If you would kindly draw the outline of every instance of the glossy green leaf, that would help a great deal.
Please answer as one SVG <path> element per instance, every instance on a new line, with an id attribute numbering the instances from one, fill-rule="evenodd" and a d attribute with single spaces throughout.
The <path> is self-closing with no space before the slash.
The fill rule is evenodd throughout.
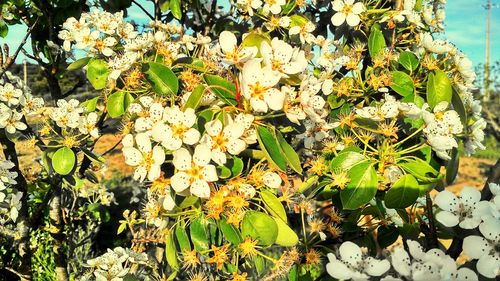
<path id="1" fill-rule="evenodd" d="M 97 91 L 98 90 L 105 88 L 107 84 L 108 78 L 110 72 L 107 64 L 104 60 L 100 59 L 97 59 L 93 58 L 88 62 L 87 67 L 87 77 L 89 81 Z"/>
<path id="2" fill-rule="evenodd" d="M 269 246 L 273 244 L 276 240 L 278 233 L 278 227 L 276 223 L 272 217 L 264 213 L 255 211 L 247 211 L 241 223 L 241 228 L 242 236 L 245 237 L 249 236 L 254 239 L 258 241 L 259 244 L 265 246 Z"/>
<path id="3" fill-rule="evenodd" d="M 74 152 L 70 148 L 66 147 L 61 147 L 63 148 L 60 148 L 53 154 L 52 159 L 52 166 L 55 172 L 61 175 L 68 175 L 73 169 L 75 165 L 76 161 L 76 156 Z"/>
<path id="4" fill-rule="evenodd" d="M 287 163 L 285 158 L 282 154 L 278 141 L 274 133 L 269 129 L 260 125 L 257 129 L 257 135 L 259 144 L 261 148 L 269 162 L 282 171 L 286 171 L 287 167 Z"/>
<path id="5" fill-rule="evenodd" d="M 287 222 L 287 219 L 286 212 L 281 202 L 272 192 L 268 190 L 265 190 L 260 193 L 262 200 L 263 200 L 265 209 L 273 216 L 279 218 L 285 222 Z"/>
<path id="6" fill-rule="evenodd" d="M 208 74 L 204 74 L 204 79 L 207 84 L 212 92 L 220 99 L 224 102 L 229 105 L 236 106 L 238 103 L 236 99 L 236 89 L 235 85 L 231 82 L 219 76 L 215 75 Z"/>
<path id="7" fill-rule="evenodd" d="M 417 181 L 414 176 L 410 174 L 407 174 L 400 177 L 392 186 L 385 195 L 384 199 L 386 207 L 391 208 L 398 209 L 405 208 L 413 204 L 417 199 L 419 195 L 419 186 Z"/>
<path id="8" fill-rule="evenodd" d="M 221 230 L 223 234 L 225 239 L 235 246 L 239 245 L 243 240 L 239 231 L 234 225 L 230 224 L 228 224 L 226 218 L 222 218 L 220 222 L 220 230 Z"/>
<path id="9" fill-rule="evenodd" d="M 278 232 L 275 243 L 281 246 L 290 247 L 297 245 L 299 242 L 299 238 L 293 229 L 290 228 L 285 221 L 284 221 L 278 217 L 274 217 L 274 220 L 277 226 L 278 230 Z"/>
<path id="10" fill-rule="evenodd" d="M 67 70 L 70 71 L 71 71 L 75 70 L 80 69 L 87 65 L 91 59 L 91 57 L 83 57 L 85 58 L 81 58 L 75 61 L 69 65 L 68 64 Z"/>
<path id="11" fill-rule="evenodd" d="M 427 88 L 427 102 L 432 109 L 439 103 L 443 101 L 450 103 L 452 98 L 452 87 L 451 82 L 449 78 L 446 73 L 440 70 L 436 70 L 435 72 L 428 75 Z"/>
<path id="12" fill-rule="evenodd" d="M 190 234 L 191 240 L 195 249 L 199 252 L 204 251 L 208 249 L 208 241 L 207 234 L 208 230 L 206 222 L 202 222 L 202 221 L 199 217 L 191 222 L 190 229 Z"/>
<path id="13" fill-rule="evenodd" d="M 182 15 L 181 4 L 181 0 L 170 0 L 169 7 L 172 14 L 176 19 L 181 19 Z"/>
<path id="14" fill-rule="evenodd" d="M 97 105 L 99 98 L 100 97 L 93 97 L 95 98 L 89 99 L 81 103 L 80 105 L 85 107 L 87 110 L 87 112 L 92 112 L 96 110 Z"/>
<path id="15" fill-rule="evenodd" d="M 384 36 L 378 25 L 373 25 L 371 29 L 370 34 L 368 41 L 368 49 L 371 57 L 375 57 L 380 54 L 382 53 L 386 46 L 386 44 Z"/>
<path id="16" fill-rule="evenodd" d="M 178 225 L 175 230 L 175 236 L 178 243 L 181 251 L 189 251 L 191 250 L 191 246 L 189 238 L 186 232 L 185 227 L 184 225 Z"/>
<path id="17" fill-rule="evenodd" d="M 451 159 L 447 161 L 446 166 L 446 182 L 449 186 L 450 185 L 454 182 L 458 173 L 459 165 L 459 157 L 458 150 L 457 148 L 453 148 L 451 152 Z"/>
<path id="18" fill-rule="evenodd" d="M 407 51 L 404 51 L 400 53 L 398 61 L 406 70 L 411 71 L 415 71 L 419 64 L 419 61 L 415 54 L 411 52 Z"/>
<path id="19" fill-rule="evenodd" d="M 467 126 L 468 114 L 462 99 L 458 93 L 457 91 L 453 90 L 452 93 L 452 98 L 451 102 L 453 106 L 453 108 L 459 115 L 461 121 L 464 127 L 464 131 L 468 130 L 467 129 Z"/>
<path id="20" fill-rule="evenodd" d="M 354 166 L 364 161 L 366 161 L 366 157 L 360 153 L 359 153 L 352 151 L 342 151 L 331 161 L 330 165 L 330 169 L 333 173 L 334 172 L 338 170 L 348 170 L 352 168 Z"/>
<path id="21" fill-rule="evenodd" d="M 177 250 L 175 245 L 173 233 L 169 233 L 166 237 L 165 246 L 165 253 L 167 261 L 171 268 L 176 269 L 180 268 L 179 267 L 179 266 L 177 258 Z"/>
<path id="22" fill-rule="evenodd" d="M 282 154 L 288 164 L 293 170 L 299 174 L 303 173 L 302 172 L 302 168 L 300 159 L 296 151 L 284 138 L 282 134 L 278 131 L 276 131 L 276 133 L 277 139 L 281 148 Z"/>
<path id="23" fill-rule="evenodd" d="M 193 90 L 186 102 L 184 106 L 184 108 L 190 108 L 197 109 L 200 104 L 203 98 L 204 90 L 205 90 L 205 86 L 200 84 Z"/>
<path id="24" fill-rule="evenodd" d="M 397 164 L 402 168 L 408 173 L 412 174 L 420 183 L 432 183 L 438 181 L 441 177 L 438 171 L 436 170 L 426 162 L 417 158 L 413 158 L 415 159 L 405 160 Z"/>
<path id="25" fill-rule="evenodd" d="M 110 117 L 115 118 L 119 117 L 125 113 L 128 107 L 133 101 L 134 100 L 131 94 L 127 92 L 126 92 L 119 91 L 112 94 L 108 97 L 108 100 L 106 106 L 108 113 Z"/>
<path id="26" fill-rule="evenodd" d="M 259 51 L 258 52 L 256 56 L 258 57 L 262 56 L 260 54 L 260 47 L 262 43 L 263 42 L 267 42 L 270 46 L 271 42 L 271 41 L 268 37 L 263 34 L 256 32 L 251 32 L 242 40 L 241 47 L 257 47 Z"/>
<path id="27" fill-rule="evenodd" d="M 402 96 L 406 96 L 411 95 L 414 93 L 414 84 L 412 78 L 407 74 L 403 72 L 399 71 L 393 71 L 392 73 L 391 71 L 392 81 L 390 87 L 396 92 Z"/>
<path id="28" fill-rule="evenodd" d="M 224 179 L 230 178 L 232 173 L 231 174 L 231 170 L 228 167 L 224 166 L 218 166 L 216 170 L 217 170 L 217 175 L 218 173 L 219 178 Z"/>
<path id="29" fill-rule="evenodd" d="M 377 242 L 381 248 L 385 248 L 393 244 L 397 240 L 399 236 L 399 232 L 398 228 L 393 225 L 387 225 L 389 226 L 382 225 L 378 227 L 378 229 Z"/>
<path id="30" fill-rule="evenodd" d="M 179 83 L 177 78 L 170 68 L 160 63 L 154 62 L 150 62 L 144 65 L 142 71 L 144 72 L 146 79 L 151 85 L 155 93 L 162 96 L 175 95 L 178 93 Z"/>
<path id="31" fill-rule="evenodd" d="M 4 20 L 0 19 L 0 36 L 1 38 L 5 38 L 8 34 L 9 28 L 7 24 L 6 24 Z"/>
<path id="32" fill-rule="evenodd" d="M 376 194 L 378 185 L 377 174 L 372 164 L 367 162 L 362 162 L 352 167 L 348 172 L 348 174 L 350 181 L 344 189 L 339 192 L 344 209 L 351 210 L 356 209 L 369 202 Z"/>

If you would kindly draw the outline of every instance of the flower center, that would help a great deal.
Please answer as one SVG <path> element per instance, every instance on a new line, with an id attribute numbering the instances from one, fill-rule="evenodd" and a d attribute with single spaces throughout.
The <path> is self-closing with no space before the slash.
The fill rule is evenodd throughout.
<path id="1" fill-rule="evenodd" d="M 189 129 L 182 124 L 177 124 L 179 125 L 172 125 L 172 130 L 174 137 L 179 137 L 177 138 L 183 139 L 184 135 L 184 133 Z"/>
<path id="2" fill-rule="evenodd" d="M 214 137 L 212 137 L 213 144 L 212 147 L 221 149 L 222 151 L 226 151 L 226 146 L 229 140 L 228 139 L 223 133 L 220 133 L 220 134 Z"/>
<path id="3" fill-rule="evenodd" d="M 345 15 L 350 14 L 352 13 L 352 6 L 350 5 L 345 4 L 342 10 L 342 13 L 347 14 Z"/>
<path id="4" fill-rule="evenodd" d="M 195 162 L 192 162 L 191 167 L 192 168 L 185 172 L 190 176 L 190 181 L 191 183 L 198 179 L 201 180 L 203 179 L 202 168 L 194 163 Z"/>
<path id="5" fill-rule="evenodd" d="M 253 98 L 260 99 L 260 100 L 264 99 L 264 93 L 266 92 L 267 88 L 261 85 L 260 82 L 256 82 L 255 84 L 250 86 L 251 96 Z"/>

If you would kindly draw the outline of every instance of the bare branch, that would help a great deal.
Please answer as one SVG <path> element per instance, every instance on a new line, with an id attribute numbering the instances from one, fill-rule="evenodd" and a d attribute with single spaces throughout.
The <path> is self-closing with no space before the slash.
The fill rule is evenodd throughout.
<path id="1" fill-rule="evenodd" d="M 6 60 L 4 65 L 0 65 L 0 78 L 14 62 L 26 43 L 33 29 L 36 25 L 38 22 L 38 17 L 33 24 L 28 29 L 23 39 L 17 49 L 14 53 L 13 56 L 8 56 L 8 54 L 4 54 L 6 55 Z"/>
<path id="2" fill-rule="evenodd" d="M 133 3 L 139 7 L 151 20 L 154 20 L 155 19 L 154 16 L 153 16 L 140 4 L 138 2 L 134 0 L 132 0 L 132 4 Z"/>

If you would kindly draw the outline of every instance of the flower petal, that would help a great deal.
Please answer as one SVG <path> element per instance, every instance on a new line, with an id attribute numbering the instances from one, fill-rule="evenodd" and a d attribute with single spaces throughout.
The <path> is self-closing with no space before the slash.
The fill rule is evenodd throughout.
<path id="1" fill-rule="evenodd" d="M 465 254 L 469 257 L 473 259 L 478 259 L 485 255 L 486 255 L 493 249 L 489 242 L 484 238 L 479 236 L 472 235 L 465 238 L 463 244 L 463 250 Z"/>
<path id="2" fill-rule="evenodd" d="M 345 262 L 354 267 L 358 267 L 359 264 L 362 260 L 362 255 L 361 248 L 353 242 L 348 241 L 343 243 L 342 244 L 339 249 L 340 256 L 342 261 Z"/>
<path id="3" fill-rule="evenodd" d="M 346 16 L 345 14 L 341 12 L 337 12 L 332 16 L 331 21 L 334 26 L 338 26 L 342 25 L 345 21 L 346 20 Z"/>
<path id="4" fill-rule="evenodd" d="M 190 189 L 191 194 L 198 197 L 203 198 L 209 198 L 210 196 L 210 188 L 207 182 L 203 180 L 197 180 L 193 182 Z"/>
<path id="5" fill-rule="evenodd" d="M 360 22 L 361 20 L 359 16 L 355 14 L 351 13 L 346 17 L 346 21 L 348 25 L 353 27 L 357 26 Z"/>
<path id="6" fill-rule="evenodd" d="M 191 163 L 192 159 L 190 152 L 185 148 L 181 148 L 173 152 L 173 160 L 172 162 L 176 169 L 183 171 L 191 167 Z"/>
<path id="7" fill-rule="evenodd" d="M 451 227 L 456 226 L 459 222 L 459 217 L 456 215 L 450 212 L 446 211 L 441 211 L 436 214 L 436 219 L 442 224 L 447 227 Z"/>
<path id="8" fill-rule="evenodd" d="M 445 190 L 440 192 L 439 192 L 437 196 L 436 195 L 435 200 L 434 202 L 442 209 L 450 212 L 454 212 L 458 211 L 459 207 L 459 201 L 457 197 L 452 193 L 449 191 Z"/>
<path id="9" fill-rule="evenodd" d="M 202 166 L 202 167 L 207 165 L 210 161 L 211 157 L 211 150 L 207 145 L 203 144 L 198 144 L 195 149 L 195 151 L 193 155 L 193 162 L 197 165 Z"/>
<path id="10" fill-rule="evenodd" d="M 484 276 L 488 278 L 493 278 L 497 277 L 500 273 L 500 257 L 497 252 L 495 255 L 485 255 L 480 258 L 476 265 L 476 267 L 479 273 Z"/>
<path id="11" fill-rule="evenodd" d="M 227 31 L 223 31 L 219 36 L 219 43 L 222 50 L 225 53 L 234 51 L 237 45 L 237 40 L 235 35 L 231 32 Z"/>
<path id="12" fill-rule="evenodd" d="M 172 176 L 171 181 L 171 185 L 174 190 L 178 193 L 183 191 L 187 189 L 190 185 L 190 179 L 189 175 L 184 172 L 180 171 L 182 172 L 178 172 Z"/>
<path id="13" fill-rule="evenodd" d="M 388 260 L 378 260 L 372 257 L 369 257 L 365 259 L 365 272 L 371 276 L 380 276 L 389 270 L 390 266 L 390 264 Z"/>

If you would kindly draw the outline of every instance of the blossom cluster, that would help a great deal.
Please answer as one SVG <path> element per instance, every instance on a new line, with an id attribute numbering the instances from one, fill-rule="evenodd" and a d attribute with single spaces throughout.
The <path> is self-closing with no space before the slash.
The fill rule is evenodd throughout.
<path id="1" fill-rule="evenodd" d="M 16 178 L 18 177 L 18 173 L 10 170 L 14 167 L 14 163 L 8 160 L 0 160 L 0 224 L 4 224 L 10 221 L 16 222 L 21 206 L 21 200 L 23 193 L 16 190 L 13 186 L 17 184 Z"/>
<path id="2" fill-rule="evenodd" d="M 42 98 L 33 97 L 30 90 L 20 78 L 7 71 L 4 78 L 0 79 L 0 129 L 5 129 L 9 134 L 13 134 L 17 131 L 21 131 L 26 130 L 27 126 L 24 116 L 27 117 L 36 113 L 39 109 L 43 107 L 44 103 Z"/>
<path id="3" fill-rule="evenodd" d="M 411 240 L 407 240 L 408 251 L 401 246 L 396 247 L 384 258 L 376 259 L 362 252 L 367 248 L 361 248 L 353 242 L 344 242 L 339 246 L 338 256 L 332 253 L 327 254 L 329 261 L 325 267 L 329 275 L 337 279 L 346 280 L 370 280 L 376 278 L 386 281 L 407 280 L 479 280 L 477 275 L 470 269 L 466 267 L 459 267 L 455 260 L 439 249 L 424 250 L 418 241 Z"/>

